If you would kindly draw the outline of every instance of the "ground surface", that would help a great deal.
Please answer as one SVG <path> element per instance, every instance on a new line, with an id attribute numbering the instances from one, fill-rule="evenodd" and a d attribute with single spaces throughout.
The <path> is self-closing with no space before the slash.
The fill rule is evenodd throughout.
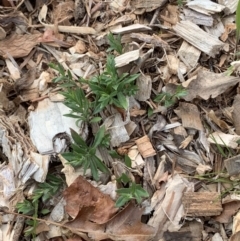
<path id="1" fill-rule="evenodd" d="M 235 19 L 237 1 L 170 1 L 160 0 L 143 1 L 137 0 L 119 1 L 80 0 L 70 1 L 45 0 L 37 1 L 28 0 L 16 1 L 1 1 L 0 32 L 1 77 L 0 82 L 0 162 L 0 196 L 1 218 L 0 240 L 124 240 L 128 241 L 163 240 L 214 240 L 239 240 L 239 165 L 240 123 L 239 66 Z"/>

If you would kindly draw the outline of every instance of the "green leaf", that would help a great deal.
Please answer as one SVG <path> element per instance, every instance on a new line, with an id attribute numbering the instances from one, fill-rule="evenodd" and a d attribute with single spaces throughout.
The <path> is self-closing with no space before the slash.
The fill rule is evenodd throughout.
<path id="1" fill-rule="evenodd" d="M 149 118 L 150 117 L 153 115 L 153 109 L 149 107 L 148 110 L 148 114 L 147 112 Z"/>
<path id="2" fill-rule="evenodd" d="M 147 191 L 145 190 L 140 186 L 136 188 L 135 192 L 138 196 L 143 197 L 149 197 L 149 195 Z"/>
<path id="3" fill-rule="evenodd" d="M 99 177 L 97 167 L 93 161 L 90 161 L 90 166 L 91 172 L 95 181 L 98 181 L 99 179 Z"/>
<path id="4" fill-rule="evenodd" d="M 178 86 L 177 87 L 175 95 L 177 98 L 183 97 L 187 95 L 187 90 L 185 89 L 180 85 Z"/>
<path id="5" fill-rule="evenodd" d="M 124 109 L 127 110 L 128 106 L 128 102 L 125 96 L 124 96 L 120 91 L 117 95 L 119 102 Z"/>
<path id="6" fill-rule="evenodd" d="M 105 173 L 109 173 L 109 170 L 103 162 L 96 156 L 93 157 L 93 158 L 96 165 L 99 170 Z"/>
<path id="7" fill-rule="evenodd" d="M 51 212 L 49 209 L 42 209 L 41 212 L 41 214 L 45 215 Z"/>
<path id="8" fill-rule="evenodd" d="M 114 158 L 120 159 L 123 157 L 121 156 L 114 150 L 110 150 L 109 152 L 108 150 L 109 155 Z"/>
<path id="9" fill-rule="evenodd" d="M 99 129 L 95 136 L 94 142 L 92 146 L 93 148 L 97 148 L 100 144 L 104 137 L 105 133 L 105 127 L 103 126 L 100 128 Z"/>
<path id="10" fill-rule="evenodd" d="M 109 42 L 110 46 L 107 50 L 107 52 L 114 50 L 118 52 L 120 54 L 122 54 L 122 47 L 121 40 L 121 36 L 119 35 L 116 37 L 114 37 L 112 33 L 109 33 L 107 37 L 108 37 Z"/>
<path id="11" fill-rule="evenodd" d="M 34 213 L 34 208 L 31 202 L 27 200 L 23 200 L 25 201 L 16 204 L 16 208 L 18 209 L 18 212 L 20 212 L 26 215 L 29 215 Z"/>
<path id="12" fill-rule="evenodd" d="M 166 108 L 170 107 L 175 104 L 175 101 L 172 99 L 167 99 L 164 101 L 164 105 Z"/>
<path id="13" fill-rule="evenodd" d="M 125 163 L 127 167 L 131 168 L 132 161 L 127 154 L 126 156 L 125 154 L 124 159 Z"/>
<path id="14" fill-rule="evenodd" d="M 73 137 L 74 142 L 80 146 L 86 146 L 86 143 L 85 142 L 80 136 L 77 132 L 70 128 L 72 139 Z"/>
<path id="15" fill-rule="evenodd" d="M 69 114 L 64 114 L 63 116 L 74 118 L 80 118 L 80 116 L 79 115 Z"/>
<path id="16" fill-rule="evenodd" d="M 90 122 L 91 123 L 96 123 L 102 120 L 102 118 L 100 117 L 95 117 L 91 119 Z"/>
<path id="17" fill-rule="evenodd" d="M 159 94 L 155 97 L 154 101 L 157 102 L 161 102 L 166 95 L 166 93 L 164 92 Z"/>
<path id="18" fill-rule="evenodd" d="M 116 192 L 119 194 L 123 195 L 127 195 L 131 198 L 132 197 L 131 192 L 131 188 L 119 188 L 121 189 L 117 189 Z"/>
<path id="19" fill-rule="evenodd" d="M 129 200 L 130 202 L 130 199 L 129 198 L 124 196 L 120 196 L 117 200 L 115 204 L 116 207 L 121 207 L 125 205 Z"/>
<path id="20" fill-rule="evenodd" d="M 122 182 L 124 185 L 128 184 L 131 180 L 124 172 L 117 180 L 118 182 Z"/>

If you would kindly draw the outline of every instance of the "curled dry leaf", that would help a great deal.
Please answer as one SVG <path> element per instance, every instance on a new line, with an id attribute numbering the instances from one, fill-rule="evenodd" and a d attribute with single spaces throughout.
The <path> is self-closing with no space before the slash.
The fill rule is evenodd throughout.
<path id="1" fill-rule="evenodd" d="M 14 34 L 9 37 L 5 38 L 4 40 L 0 41 L 0 56 L 7 58 L 9 53 L 13 58 L 18 58 L 22 57 L 27 56 L 30 52 L 38 43 L 38 39 L 41 35 L 42 34 L 38 33 L 36 34 L 26 35 L 28 34 L 22 35 Z"/>
<path id="2" fill-rule="evenodd" d="M 232 201 L 228 203 L 223 204 L 223 212 L 219 215 L 215 217 L 215 220 L 220 223 L 229 223 L 231 220 L 232 216 L 236 214 L 236 213 L 240 207 L 240 201 L 233 201 L 235 200 Z"/>
<path id="3" fill-rule="evenodd" d="M 88 182 L 81 176 L 80 176 L 65 190 L 63 195 L 66 201 L 66 205 L 65 210 L 71 217 L 76 218 L 79 213 L 83 207 L 91 207 L 91 212 L 88 213 L 88 220 L 92 222 L 100 224 L 105 223 L 119 210 L 115 208 L 115 204 L 113 200 L 109 196 L 102 193 Z"/>
<path id="4" fill-rule="evenodd" d="M 80 211 L 75 220 L 66 224 L 66 225 L 71 231 L 75 233 L 82 232 L 87 232 L 90 237 L 94 240 L 101 240 L 109 238 L 116 241 L 118 240 L 125 241 L 147 241 L 152 239 L 155 235 L 155 228 L 152 227 L 141 222 L 142 210 L 130 203 L 127 207 L 120 212 L 105 224 L 97 224 L 89 221 L 90 216 L 93 211 L 94 207 L 85 207 Z"/>
<path id="5" fill-rule="evenodd" d="M 197 75 L 197 78 L 191 80 L 186 89 L 187 89 L 187 95 L 182 98 L 189 102 L 195 98 L 200 97 L 205 100 L 209 99 L 210 98 L 215 98 L 219 95 L 223 93 L 229 88 L 239 83 L 239 79 L 238 77 L 226 76 L 223 74 L 218 74 L 214 73 L 204 70 L 200 70 Z"/>

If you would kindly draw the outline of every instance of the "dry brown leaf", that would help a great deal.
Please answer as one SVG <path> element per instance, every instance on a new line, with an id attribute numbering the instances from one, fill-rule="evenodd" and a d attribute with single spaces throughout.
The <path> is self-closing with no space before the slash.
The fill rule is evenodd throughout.
<path id="1" fill-rule="evenodd" d="M 208 114 L 207 114 L 210 119 L 221 128 L 222 131 L 227 131 L 229 128 L 230 130 L 230 128 L 226 122 L 217 117 L 214 111 L 212 110 L 210 110 Z"/>
<path id="2" fill-rule="evenodd" d="M 109 238 L 113 240 L 130 241 L 146 241 L 152 239 L 155 235 L 155 229 L 148 225 L 141 222 L 142 210 L 130 203 L 127 207 L 117 214 L 110 220 L 105 224 L 97 224 L 90 221 L 90 217 L 92 212 L 94 211 L 94 207 L 85 207 L 81 209 L 75 220 L 66 224 L 67 227 L 74 233 L 87 232 L 89 237 L 90 237 L 94 240 L 101 240 Z"/>
<path id="3" fill-rule="evenodd" d="M 221 214 L 214 218 L 217 222 L 224 223 L 228 223 L 230 222 L 233 215 L 237 212 L 240 207 L 240 201 L 234 201 L 224 204 L 223 205 L 223 210 Z"/>
<path id="4" fill-rule="evenodd" d="M 177 115 L 182 119 L 182 123 L 183 127 L 187 128 L 191 128 L 197 130 L 203 130 L 202 121 L 201 123 L 200 113 L 196 105 L 188 103 L 180 102 L 179 107 L 180 111 L 176 111 Z"/>
<path id="5" fill-rule="evenodd" d="M 152 227 L 141 222 L 142 210 L 130 203 L 126 208 L 119 213 L 112 219 L 107 223 L 106 232 L 110 238 L 114 240 L 135 241 L 145 241 L 149 240 L 155 236 L 155 228 Z"/>
<path id="6" fill-rule="evenodd" d="M 100 224 L 105 223 L 119 210 L 115 208 L 115 204 L 113 200 L 109 196 L 102 193 L 88 182 L 81 176 L 80 176 L 65 190 L 63 195 L 66 201 L 65 211 L 72 217 L 75 218 L 79 213 L 83 207 L 93 207 L 92 213 L 89 213 L 89 220 L 96 223 Z"/>
<path id="7" fill-rule="evenodd" d="M 22 35 L 14 34 L 9 37 L 5 38 L 4 40 L 0 41 L 0 56 L 5 57 L 3 58 L 8 58 L 8 54 L 14 58 L 18 58 L 22 57 L 27 56 L 30 52 L 38 43 L 38 38 L 42 35 L 39 33 L 35 33 L 37 34 L 26 35 L 28 34 Z"/>
<path id="8" fill-rule="evenodd" d="M 185 86 L 187 90 L 187 95 L 182 98 L 189 102 L 195 98 L 200 97 L 205 100 L 206 100 L 210 98 L 214 98 L 223 93 L 229 88 L 239 83 L 240 79 L 237 77 L 228 76 L 224 76 L 224 74 L 218 74 L 204 70 L 199 70 L 197 77 L 197 78 L 191 80 L 191 81 L 187 86 L 183 84 L 184 88 Z"/>
<path id="9" fill-rule="evenodd" d="M 146 110 L 140 109 L 134 107 L 134 109 L 133 107 L 130 111 L 130 116 L 136 117 L 137 116 L 141 116 L 145 114 L 146 114 Z"/>

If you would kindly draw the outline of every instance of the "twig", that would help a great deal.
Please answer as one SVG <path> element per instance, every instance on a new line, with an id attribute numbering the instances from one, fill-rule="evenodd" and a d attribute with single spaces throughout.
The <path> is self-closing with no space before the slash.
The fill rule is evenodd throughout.
<path id="1" fill-rule="evenodd" d="M 158 15 L 160 11 L 160 7 L 156 9 L 151 21 L 149 25 L 150 25 L 154 24 Z"/>

